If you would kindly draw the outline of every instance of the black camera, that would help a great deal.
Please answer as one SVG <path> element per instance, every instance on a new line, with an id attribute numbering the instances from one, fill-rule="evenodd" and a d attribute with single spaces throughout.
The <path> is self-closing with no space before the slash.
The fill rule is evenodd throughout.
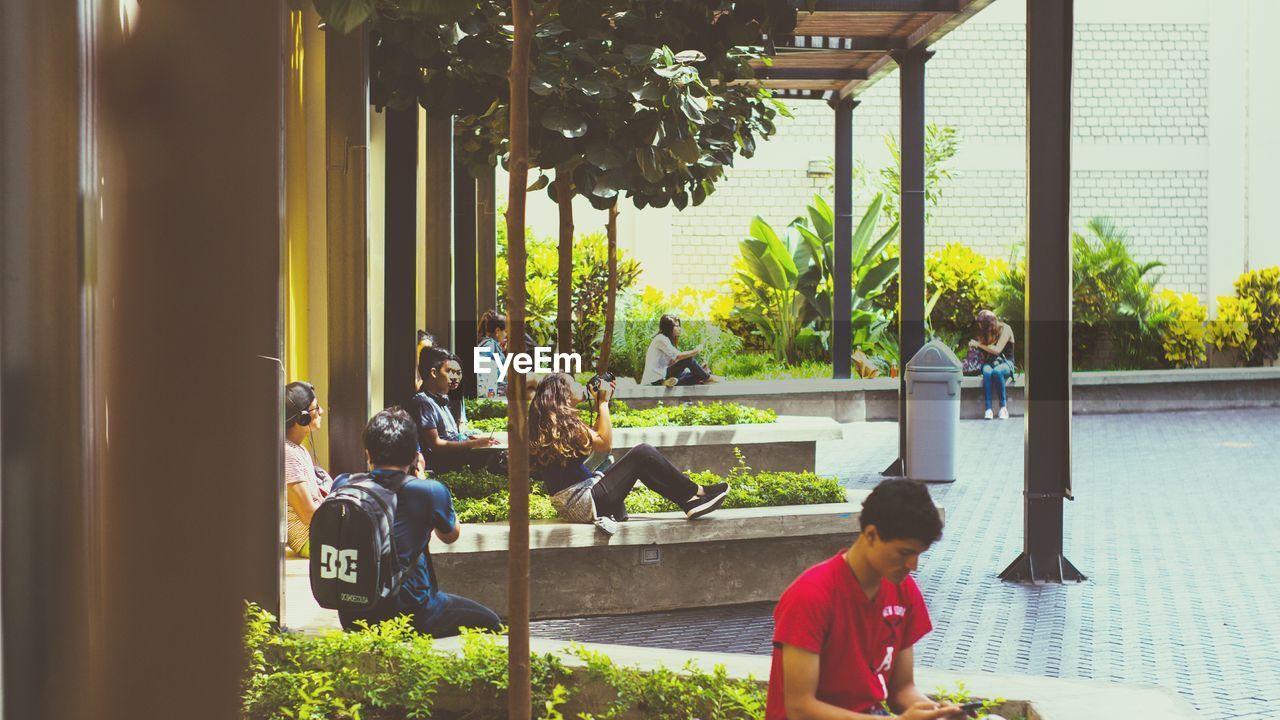
<path id="1" fill-rule="evenodd" d="M 586 385 L 589 395 L 593 397 L 597 395 L 602 384 L 612 383 L 617 379 L 614 373 L 607 371 L 603 373 L 598 373 L 589 380 Z"/>

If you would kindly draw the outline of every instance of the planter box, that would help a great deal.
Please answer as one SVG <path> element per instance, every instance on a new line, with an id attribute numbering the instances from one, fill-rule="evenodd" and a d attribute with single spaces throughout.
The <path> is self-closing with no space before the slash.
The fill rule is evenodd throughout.
<path id="1" fill-rule="evenodd" d="M 1074 414 L 1095 414 L 1189 410 L 1217 410 L 1257 407 L 1280 407 L 1280 368 L 1249 368 L 1078 372 L 1073 374 L 1072 410 Z M 730 381 L 718 384 L 672 388 L 636 387 L 619 388 L 618 395 L 634 407 L 648 407 L 660 402 L 713 401 L 734 402 L 760 408 L 776 407 L 790 414 L 829 417 L 841 422 L 862 421 L 896 421 L 898 413 L 898 380 L 887 378 L 840 380 Z M 966 377 L 962 382 L 961 418 L 981 419 L 984 408 L 980 377 Z M 1019 373 L 1014 384 L 1008 387 L 1010 413 L 1016 416 L 1024 414 L 1026 373 Z"/>
<path id="2" fill-rule="evenodd" d="M 800 572 L 850 545 L 858 532 L 858 511 L 867 491 L 849 491 L 849 503 L 722 510 L 698 521 L 687 520 L 681 512 L 635 515 L 610 537 L 590 525 L 543 521 L 531 521 L 531 614 L 536 619 L 604 615 L 773 601 Z M 478 600 L 506 616 L 508 525 L 501 523 L 466 524 L 459 542 L 432 550 L 442 589 Z"/>
<path id="3" fill-rule="evenodd" d="M 738 464 L 734 450 L 740 450 L 748 466 L 760 471 L 813 471 L 816 465 L 816 442 L 843 439 L 843 431 L 838 422 L 826 417 L 780 416 L 776 423 L 739 425 L 631 428 L 613 429 L 614 456 L 619 457 L 627 449 L 643 443 L 657 447 L 676 467 L 699 471 L 708 470 L 725 475 Z M 506 433 L 494 433 L 502 448 L 506 446 Z"/>

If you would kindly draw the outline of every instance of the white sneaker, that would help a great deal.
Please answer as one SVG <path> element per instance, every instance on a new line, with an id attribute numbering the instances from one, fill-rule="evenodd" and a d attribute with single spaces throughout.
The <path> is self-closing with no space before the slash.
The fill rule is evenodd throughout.
<path id="1" fill-rule="evenodd" d="M 984 415 L 984 419 L 989 420 L 994 419 L 993 411 L 991 409 L 987 409 Z"/>
<path id="2" fill-rule="evenodd" d="M 678 378 L 674 377 L 665 378 L 662 384 L 664 387 L 669 389 L 676 386 L 678 383 Z"/>
<path id="3" fill-rule="evenodd" d="M 1009 419 L 1009 413 L 1006 407 L 1002 407 L 999 412 L 998 418 L 1002 420 L 1006 420 Z"/>
<path id="4" fill-rule="evenodd" d="M 619 528 L 617 521 L 609 517 L 597 517 L 594 522 L 595 526 L 601 531 L 610 536 L 616 534 Z"/>

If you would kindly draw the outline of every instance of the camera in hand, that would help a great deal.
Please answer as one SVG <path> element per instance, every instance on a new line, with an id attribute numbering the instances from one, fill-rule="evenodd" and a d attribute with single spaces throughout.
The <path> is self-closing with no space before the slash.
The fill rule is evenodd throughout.
<path id="1" fill-rule="evenodd" d="M 586 385 L 587 390 L 590 396 L 594 397 L 598 395 L 602 384 L 612 383 L 616 380 L 616 376 L 611 372 L 607 371 L 603 373 L 598 373 L 589 380 Z"/>

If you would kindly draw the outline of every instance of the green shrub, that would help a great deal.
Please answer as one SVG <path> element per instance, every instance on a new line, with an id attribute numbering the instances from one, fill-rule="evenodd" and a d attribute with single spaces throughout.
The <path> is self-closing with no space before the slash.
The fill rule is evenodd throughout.
<path id="1" fill-rule="evenodd" d="M 998 277 L 1005 268 L 1002 261 L 990 259 L 958 243 L 950 243 L 926 257 L 927 292 L 930 298 L 936 298 L 929 320 L 933 332 L 955 350 L 965 349 L 969 338 L 975 337 L 977 312 L 992 307 Z"/>
<path id="2" fill-rule="evenodd" d="M 406 615 L 357 632 L 307 636 L 281 631 L 273 616 L 250 603 L 247 613 L 245 642 L 250 671 L 242 693 L 243 720 L 379 720 L 431 718 L 436 705 L 446 702 L 456 711 L 463 705 L 470 720 L 500 720 L 507 717 L 508 649 L 493 635 L 464 629 L 461 653 L 438 650 L 432 638 L 415 633 Z M 606 656 L 577 646 L 566 653 L 580 659 L 585 667 L 572 672 L 556 654 L 532 653 L 530 659 L 532 698 L 536 716 L 545 720 L 564 720 L 559 708 L 576 702 L 582 720 L 603 720 L 627 714 L 660 720 L 758 720 L 764 716 L 765 684 L 751 678 L 730 680 L 724 667 L 717 664 L 709 674 L 690 663 L 678 671 L 662 668 L 651 671 L 619 666 Z M 577 687 L 585 682 L 610 687 L 616 692 L 578 696 Z"/>
<path id="3" fill-rule="evenodd" d="M 713 291 L 701 291 L 685 288 L 668 295 L 650 286 L 640 293 L 629 293 L 621 298 L 610 358 L 610 370 L 620 377 L 629 376 L 639 382 L 642 377 L 647 350 L 658 329 L 660 317 L 665 314 L 674 314 L 681 319 L 680 348 L 702 347 L 697 360 L 710 366 L 712 372 L 723 374 L 723 364 L 742 350 L 742 338 L 722 329 L 733 302 L 727 295 Z"/>
<path id="4" fill-rule="evenodd" d="M 1243 357 L 1252 357 L 1258 341 L 1250 333 L 1250 327 L 1258 323 L 1260 316 L 1256 304 L 1252 299 L 1227 296 L 1218 296 L 1218 315 L 1207 327 L 1207 340 L 1220 350 L 1237 349 Z"/>
<path id="5" fill-rule="evenodd" d="M 725 376 L 734 379 L 830 379 L 832 375 L 832 366 L 829 360 L 806 360 L 796 364 L 787 364 L 776 362 L 770 354 L 757 352 L 740 354 L 728 360 L 721 369 Z"/>
<path id="6" fill-rule="evenodd" d="M 767 507 L 841 502 L 845 500 L 844 490 L 835 478 L 818 475 L 812 472 L 754 472 L 742 462 L 727 477 L 704 471 L 690 474 L 690 478 L 699 485 L 710 485 L 721 482 L 729 482 L 732 488 L 722 507 L 729 508 Z M 455 496 L 454 508 L 460 522 L 497 522 L 508 520 L 509 502 L 506 478 L 482 471 L 445 474 L 439 478 Z M 654 492 L 640 486 L 626 497 L 628 513 L 648 513 L 676 511 L 677 507 Z M 540 483 L 535 482 L 531 488 L 530 519 L 551 519 L 557 516 Z M 490 494 L 482 496 L 475 494 L 475 488 L 493 488 Z M 454 482 L 464 483 L 463 489 L 454 488 Z"/>
<path id="7" fill-rule="evenodd" d="M 1161 339 L 1165 359 L 1172 368 L 1197 368 L 1206 361 L 1206 333 L 1207 307 L 1201 303 L 1194 293 L 1179 293 L 1166 289 L 1158 294 L 1157 301 L 1169 317 L 1161 329 Z"/>
<path id="8" fill-rule="evenodd" d="M 476 398 L 476 399 L 465 399 L 467 416 L 470 421 L 483 420 L 507 416 L 507 404 L 505 398 Z"/>
<path id="9" fill-rule="evenodd" d="M 768 409 L 758 409 L 739 404 L 718 402 L 689 404 L 671 406 L 661 405 L 645 409 L 631 409 L 619 400 L 614 400 L 610 415 L 613 428 L 633 428 L 675 426 L 763 424 L 776 422 L 776 413 Z M 471 422 L 471 427 L 482 432 L 506 432 L 508 419 L 504 416 Z M 594 410 L 579 405 L 579 414 L 584 423 L 594 423 Z"/>
<path id="10" fill-rule="evenodd" d="M 575 236 L 573 254 L 573 351 L 582 355 L 584 366 L 594 360 L 603 329 L 608 275 L 607 238 L 601 231 Z M 554 346 L 556 334 L 555 322 L 557 306 L 556 285 L 558 273 L 558 239 L 549 237 L 539 237 L 529 234 L 527 244 L 528 255 L 526 288 L 528 297 L 526 309 L 529 333 L 539 345 Z M 620 295 L 633 286 L 642 270 L 635 258 L 628 258 L 619 250 L 618 275 L 618 291 Z M 498 237 L 497 282 L 500 308 L 505 301 L 507 277 L 505 232 Z"/>
<path id="11" fill-rule="evenodd" d="M 1248 332 L 1254 343 L 1253 347 L 1242 355 L 1247 365 L 1260 365 L 1267 360 L 1275 360 L 1280 354 L 1280 265 L 1243 273 L 1234 284 L 1237 298 L 1252 301 L 1257 313 L 1249 318 Z"/>

